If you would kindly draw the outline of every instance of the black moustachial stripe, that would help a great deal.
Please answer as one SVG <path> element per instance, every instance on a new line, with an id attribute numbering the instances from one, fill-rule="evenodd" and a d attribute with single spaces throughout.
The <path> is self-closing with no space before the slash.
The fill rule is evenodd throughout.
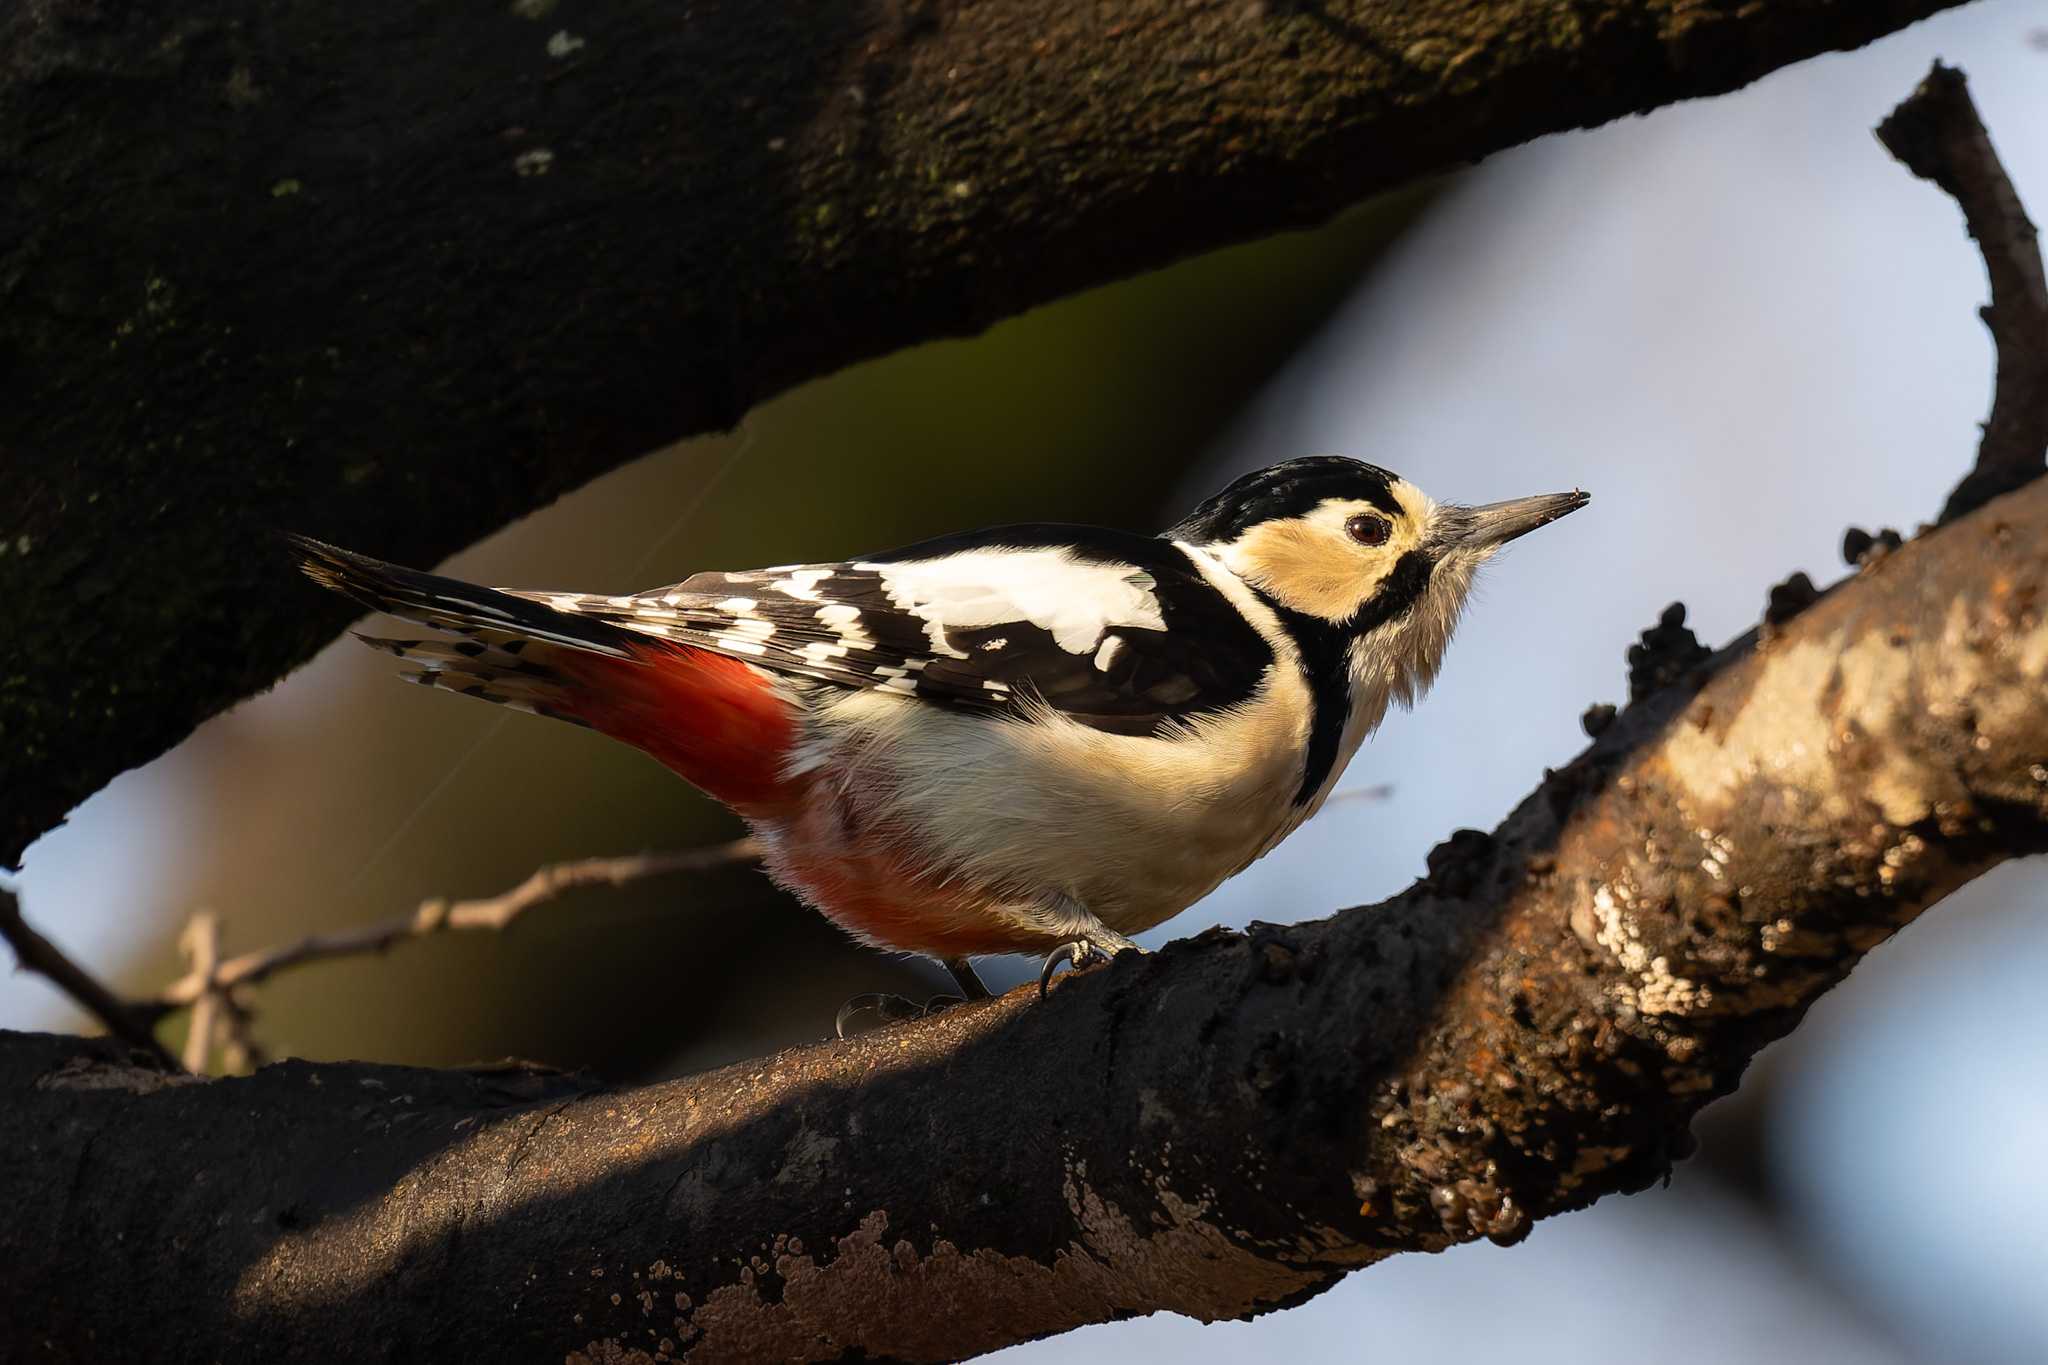
<path id="1" fill-rule="evenodd" d="M 1256 524 L 1304 515 L 1328 499 L 1364 501 L 1395 517 L 1404 511 L 1391 490 L 1397 476 L 1379 467 L 1345 457 L 1323 456 L 1296 459 L 1249 473 L 1204 502 L 1167 533 L 1167 538 L 1199 544 L 1228 543 Z"/>
<path id="2" fill-rule="evenodd" d="M 1372 597 L 1357 610 L 1343 628 L 1347 635 L 1356 636 L 1405 616 L 1418 602 L 1427 588 L 1436 560 L 1424 550 L 1412 550 L 1405 552 L 1383 579 Z"/>
<path id="3" fill-rule="evenodd" d="M 1335 765 L 1351 702 L 1348 656 L 1351 635 L 1345 628 L 1288 608 L 1262 590 L 1253 589 L 1278 618 L 1300 653 L 1303 676 L 1309 688 L 1312 714 L 1301 785 L 1294 796 L 1294 804 L 1303 805 L 1313 799 Z"/>
<path id="4" fill-rule="evenodd" d="M 1302 783 L 1294 798 L 1296 805 L 1306 804 L 1320 790 L 1335 765 L 1351 705 L 1349 650 L 1353 640 L 1377 627 L 1397 621 L 1415 608 L 1428 584 L 1436 562 L 1426 551 L 1404 553 L 1373 595 L 1349 620 L 1336 624 L 1287 608 L 1262 589 L 1253 589 L 1279 619 L 1298 648 L 1313 710 Z"/>

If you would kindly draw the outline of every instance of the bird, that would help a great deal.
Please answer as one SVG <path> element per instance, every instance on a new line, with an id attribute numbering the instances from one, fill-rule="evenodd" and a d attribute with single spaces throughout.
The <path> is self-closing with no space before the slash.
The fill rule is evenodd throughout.
<path id="1" fill-rule="evenodd" d="M 589 727 L 643 751 L 740 815 L 760 839 L 769 876 L 867 945 L 936 958 L 969 1000 L 988 996 L 972 959 L 1006 952 L 1042 955 L 1040 994 L 1062 961 L 1077 967 L 1138 948 L 1131 937 L 1170 919 L 1275 847 L 1326 802 L 1348 762 L 1396 703 L 1410 707 L 1435 679 L 1480 567 L 1510 541 L 1588 505 L 1583 490 L 1471 506 L 1434 501 L 1406 479 L 1359 459 L 1329 455 L 1291 459 L 1244 474 L 1157 535 L 1090 526 L 1026 523 L 954 534 L 848 560 L 704 573 L 628 596 L 499 589 L 409 569 L 301 536 L 287 537 L 305 574 L 365 606 L 433 629 L 432 638 L 358 637 L 408 664 L 410 681 Z M 892 997 L 862 997 L 894 1017 L 919 1010 Z"/>

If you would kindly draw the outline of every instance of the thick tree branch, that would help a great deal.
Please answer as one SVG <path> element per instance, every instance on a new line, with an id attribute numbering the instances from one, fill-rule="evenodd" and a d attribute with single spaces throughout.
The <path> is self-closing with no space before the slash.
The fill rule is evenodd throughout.
<path id="1" fill-rule="evenodd" d="M 15 1035 L 0 1045 L 0 1149 L 10 1153 L 0 1240 L 0 1316 L 66 1357 L 323 1359 L 338 1339 L 409 1358 L 697 1359 L 948 1358 L 1129 1313 L 1165 1308 L 1207 1319 L 1257 1313 L 1304 1298 L 1387 1253 L 1524 1235 L 1532 1220 L 1656 1181 L 1689 1146 L 1688 1121 L 1865 954 L 1924 908 L 2001 860 L 2048 846 L 2048 491 L 2038 482 L 1871 563 L 1848 583 L 1639 699 L 1489 836 L 1464 832 L 1431 858 L 1431 877 L 1382 905 L 1311 924 L 1207 935 L 1064 980 L 1043 1004 L 1028 989 L 927 1020 L 644 1089 L 609 1092 L 546 1076 L 286 1062 L 248 1078 L 173 1085 L 90 1042 Z"/>
<path id="2" fill-rule="evenodd" d="M 1963 72 L 1936 62 L 1927 78 L 1875 131 L 1885 147 L 1917 176 L 1932 181 L 1959 202 L 1970 236 L 1978 243 L 1987 269 L 1992 299 L 1981 314 L 1992 335 L 1996 356 L 1995 394 L 1974 467 L 1948 499 L 1940 518 L 1947 521 L 2040 475 L 2048 458 L 2048 289 L 2037 234 L 1974 106 Z"/>
<path id="3" fill-rule="evenodd" d="M 256 547 L 280 527 L 313 532 L 410 562 L 429 562 L 621 461 L 687 434 L 721 428 L 789 384 L 916 341 L 970 330 L 1058 295 L 1222 244 L 1316 220 L 1366 194 L 1543 134 L 1731 88 L 1814 53 L 1855 46 L 1950 5 L 1954 0 L 1613 0 L 1560 6 L 1511 0 L 1296 4 L 1293 0 L 998 0 L 789 6 L 720 0 L 558 7 L 549 0 L 443 5 L 195 0 L 173 6 L 46 0 L 0 12 L 0 372 L 19 401 L 0 405 L 0 452 L 11 490 L 0 511 L 0 866 L 116 772 L 164 751 L 206 716 L 268 684 L 335 634 L 345 608 L 315 599 Z"/>

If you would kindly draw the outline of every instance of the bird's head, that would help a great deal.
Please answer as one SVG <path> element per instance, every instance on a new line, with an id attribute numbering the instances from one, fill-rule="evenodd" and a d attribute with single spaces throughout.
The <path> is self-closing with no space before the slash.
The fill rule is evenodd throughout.
<path id="1" fill-rule="evenodd" d="M 1264 597 L 1296 629 L 1342 639 L 1350 673 L 1405 704 L 1433 680 L 1478 568 L 1510 541 L 1586 505 L 1590 496 L 1577 490 L 1475 506 L 1437 503 L 1404 479 L 1376 466 L 1340 456 L 1294 459 L 1246 474 L 1198 507 L 1167 533 L 1173 539 L 1201 547 Z"/>

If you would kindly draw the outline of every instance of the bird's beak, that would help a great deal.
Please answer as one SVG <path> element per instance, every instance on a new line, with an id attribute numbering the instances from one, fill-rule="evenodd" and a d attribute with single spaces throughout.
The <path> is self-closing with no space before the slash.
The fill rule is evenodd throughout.
<path id="1" fill-rule="evenodd" d="M 1462 548 L 1491 550 L 1580 509 L 1590 503 L 1590 494 L 1575 489 L 1568 493 L 1540 495 L 1464 508 L 1456 539 Z"/>

